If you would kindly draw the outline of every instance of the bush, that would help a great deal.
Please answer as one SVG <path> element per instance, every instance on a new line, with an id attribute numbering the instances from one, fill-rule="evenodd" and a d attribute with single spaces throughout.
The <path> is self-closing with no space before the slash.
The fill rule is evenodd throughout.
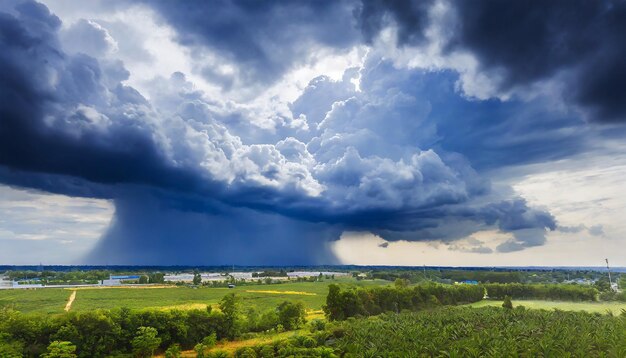
<path id="1" fill-rule="evenodd" d="M 240 358 L 255 358 L 258 356 L 257 355 L 254 349 L 250 347 L 239 348 L 235 353 L 235 357 Z"/>
<path id="2" fill-rule="evenodd" d="M 511 299 L 511 297 L 507 295 L 506 297 L 505 295 L 504 301 L 502 305 L 503 308 L 508 309 L 513 309 L 513 305 Z"/>
<path id="3" fill-rule="evenodd" d="M 322 331 L 326 328 L 326 323 L 324 320 L 318 319 L 314 319 L 309 322 L 310 330 L 311 332 Z"/>
<path id="4" fill-rule="evenodd" d="M 285 301 L 277 307 L 279 321 L 282 326 L 287 330 L 291 330 L 299 328 L 305 321 L 305 311 L 304 306 L 301 302 L 296 303 Z"/>
<path id="5" fill-rule="evenodd" d="M 172 344 L 165 352 L 165 357 L 168 358 L 178 358 L 181 356 L 181 352 L 180 345 L 178 344 Z"/>
<path id="6" fill-rule="evenodd" d="M 196 353 L 196 357 L 199 358 L 205 358 L 209 357 L 207 354 L 207 348 L 201 343 L 199 343 L 194 346 L 194 350 Z"/>
<path id="7" fill-rule="evenodd" d="M 207 336 L 202 340 L 202 344 L 207 348 L 211 348 L 215 346 L 217 343 L 217 338 L 215 333 L 210 334 L 212 335 Z"/>
<path id="8" fill-rule="evenodd" d="M 217 350 L 207 355 L 207 358 L 229 358 L 230 356 L 227 351 L 221 350 Z"/>

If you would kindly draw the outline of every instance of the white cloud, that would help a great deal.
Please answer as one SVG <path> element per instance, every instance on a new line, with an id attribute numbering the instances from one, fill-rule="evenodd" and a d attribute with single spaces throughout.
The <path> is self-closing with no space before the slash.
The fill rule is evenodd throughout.
<path id="1" fill-rule="evenodd" d="M 110 202 L 97 199 L 77 198 L 31 191 L 4 186 L 0 186 L 0 248 L 0 263 L 5 264 L 32 264 L 38 262 L 53 264 L 75 264 L 94 247 L 101 234 L 106 230 L 113 214 L 113 207 Z M 63 250 L 57 245 L 64 245 Z"/>

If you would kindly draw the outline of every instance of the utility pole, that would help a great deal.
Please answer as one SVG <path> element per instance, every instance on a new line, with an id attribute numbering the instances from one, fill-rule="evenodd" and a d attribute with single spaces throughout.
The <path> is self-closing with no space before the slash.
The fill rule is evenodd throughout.
<path id="1" fill-rule="evenodd" d="M 605 258 L 606 263 L 607 267 L 608 274 L 610 285 L 610 289 L 613 290 L 613 286 L 611 277 L 609 265 L 608 258 Z"/>

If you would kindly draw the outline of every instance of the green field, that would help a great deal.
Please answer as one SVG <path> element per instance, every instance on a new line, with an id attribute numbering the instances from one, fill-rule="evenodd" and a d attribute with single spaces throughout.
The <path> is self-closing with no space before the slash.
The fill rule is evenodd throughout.
<path id="1" fill-rule="evenodd" d="M 177 287 L 155 288 L 146 287 L 110 288 L 83 288 L 77 289 L 77 294 L 70 311 L 87 311 L 97 309 L 112 309 L 122 307 L 127 307 L 132 309 L 153 308 L 195 308 L 202 307 L 207 304 L 217 304 L 223 296 L 229 293 L 235 293 L 243 299 L 244 306 L 253 306 L 261 310 L 275 307 L 285 300 L 299 301 L 303 302 L 308 310 L 320 310 L 325 301 L 329 283 L 338 283 L 345 285 L 370 286 L 387 285 L 390 281 L 378 280 L 369 280 L 359 281 L 349 278 L 343 278 L 319 282 L 294 282 L 279 284 L 267 284 L 239 286 L 233 289 L 223 288 L 197 288 Z M 16 309 L 25 313 L 38 313 L 55 314 L 62 313 L 73 289 L 61 289 L 48 288 L 44 289 L 12 290 L 0 290 L 0 307 L 10 305 Z"/>
<path id="2" fill-rule="evenodd" d="M 71 291 L 60 289 L 4 289 L 0 291 L 0 307 L 10 306 L 20 311 L 27 312 L 52 313 L 62 313 Z"/>
<path id="3" fill-rule="evenodd" d="M 141 287 L 101 288 L 79 288 L 70 311 L 87 311 L 97 309 L 112 309 L 122 307 L 134 309 L 153 308 L 172 309 L 201 308 L 208 304 L 216 305 L 225 294 L 234 293 L 242 297 L 244 306 L 253 306 L 260 310 L 264 310 L 275 307 L 285 300 L 299 301 L 304 303 L 307 310 L 319 311 L 324 303 L 330 282 L 345 285 L 372 286 L 387 285 L 391 282 L 382 280 L 370 280 L 356 281 L 350 277 L 320 282 L 293 282 L 268 285 L 264 284 L 240 286 L 232 289 L 224 288 L 203 288 L 173 287 L 159 288 Z M 45 288 L 47 289 L 0 290 L 0 307 L 9 306 L 25 313 L 61 314 L 73 289 L 63 289 Z M 572 311 L 582 311 L 605 313 L 610 310 L 617 315 L 622 309 L 626 310 L 626 302 L 569 302 L 534 300 L 513 300 L 514 306 L 522 305 L 528 308 L 539 309 L 558 309 Z M 502 301 L 486 300 L 469 305 L 473 307 L 501 306 Z"/>
<path id="4" fill-rule="evenodd" d="M 626 310 L 626 302 L 571 302 L 555 301 L 533 300 L 513 300 L 514 307 L 520 305 L 533 309 L 545 309 L 547 310 L 558 309 L 566 311 L 585 311 L 590 312 L 605 313 L 609 310 L 616 314 L 620 314 L 622 310 Z M 470 304 L 467 306 L 475 307 L 496 306 L 501 307 L 503 301 L 491 300 L 485 300 Z"/>

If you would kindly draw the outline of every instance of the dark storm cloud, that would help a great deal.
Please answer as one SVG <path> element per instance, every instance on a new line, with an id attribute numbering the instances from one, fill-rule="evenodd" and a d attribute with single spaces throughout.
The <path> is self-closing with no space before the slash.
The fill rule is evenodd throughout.
<path id="1" fill-rule="evenodd" d="M 161 194 L 140 188 L 135 188 L 115 200 L 116 211 L 111 225 L 98 245 L 84 261 L 91 264 L 164 264 L 230 265 L 234 264 L 251 265 L 290 264 L 294 265 L 328 263 L 338 263 L 326 243 L 338 239 L 341 231 L 339 227 L 290 219 L 278 214 L 230 206 L 205 198 L 198 201 L 203 206 L 199 211 L 187 204 L 194 199 L 185 203 L 184 208 L 164 204 L 168 199 L 162 200 Z M 179 196 L 170 200 L 180 201 L 184 200 Z"/>
<path id="2" fill-rule="evenodd" d="M 386 225 L 381 225 L 371 218 L 361 218 L 362 222 L 371 224 L 368 229 L 385 239 L 389 241 L 405 240 L 410 241 L 435 241 L 452 242 L 469 236 L 478 231 L 497 227 L 501 232 L 511 233 L 515 239 L 510 241 L 515 244 L 508 244 L 504 247 L 516 247 L 523 248 L 541 245 L 545 242 L 545 233 L 556 229 L 556 220 L 549 212 L 528 206 L 525 200 L 521 198 L 508 200 L 475 207 L 469 206 L 443 206 L 419 212 L 396 214 L 395 216 L 383 217 Z"/>
<path id="3" fill-rule="evenodd" d="M 148 101 L 137 90 L 123 84 L 130 74 L 119 61 L 88 56 L 80 47 L 66 53 L 57 39 L 61 21 L 40 4 L 27 1 L 0 15 L 0 154 L 0 180 L 6 184 L 71 195 L 114 199 L 116 211 L 113 223 L 91 260 L 102 262 L 116 256 L 116 263 L 181 263 L 209 259 L 214 263 L 335 262 L 326 242 L 338 239 L 343 230 L 370 230 L 388 240 L 456 240 L 483 229 L 497 228 L 516 237 L 498 251 L 511 251 L 544 243 L 546 230 L 554 230 L 556 222 L 548 212 L 530 207 L 523 200 L 492 192 L 487 178 L 473 168 L 482 157 L 488 168 L 550 159 L 571 153 L 578 135 L 558 136 L 559 128 L 581 124 L 564 115 L 548 123 L 534 113 L 511 115 L 523 106 L 519 102 L 508 109 L 493 104 L 468 102 L 454 91 L 454 74 L 395 69 L 389 61 L 375 59 L 362 70 L 360 92 L 351 81 L 360 73 L 350 68 L 340 82 L 321 77 L 313 80 L 291 107 L 294 117 L 304 116 L 310 127 L 306 133 L 282 136 L 278 142 L 258 139 L 261 144 L 247 143 L 230 131 L 229 122 L 220 117 L 181 72 L 153 83 L 162 91 Z M 301 56 L 300 39 L 311 38 L 320 43 L 340 47 L 353 42 L 352 23 L 339 21 L 348 3 L 239 2 L 211 3 L 161 3 L 152 4 L 177 29 L 182 43 L 217 49 L 251 71 L 253 79 L 266 82 L 276 78 Z M 108 51 L 107 31 L 90 22 L 78 22 L 66 35 L 89 28 L 89 54 L 102 54 Z M 372 25 L 387 18 L 373 16 L 385 3 L 371 3 L 360 10 Z M 424 7 L 416 2 L 407 10 L 389 10 L 396 19 L 426 20 L 404 12 Z M 409 33 L 424 25 L 407 26 L 405 42 L 422 41 Z M 492 194 L 492 204 L 475 204 L 474 199 Z M 475 118 L 461 117 L 464 112 L 472 112 Z M 465 127 L 452 122 L 465 118 Z"/>
<path id="4" fill-rule="evenodd" d="M 388 23 L 391 20 L 396 22 L 398 26 L 398 31 L 397 35 L 399 44 L 418 44 L 425 40 L 424 32 L 429 22 L 428 11 L 434 2 L 434 0 L 419 0 L 397 1 L 370 0 L 368 1 L 363 1 L 361 5 L 357 10 L 356 14 L 362 34 L 367 42 L 372 42 L 376 36 Z"/>
<path id="5" fill-rule="evenodd" d="M 626 29 L 626 2 L 619 0 L 590 1 L 582 0 L 560 0 L 547 2 L 480 0 L 476 1 L 451 1 L 456 20 L 447 25 L 446 31 L 451 34 L 446 45 L 447 52 L 466 50 L 478 57 L 480 69 L 499 78 L 497 85 L 503 91 L 526 87 L 541 81 L 555 79 L 563 86 L 564 97 L 588 110 L 590 119 L 600 121 L 626 121 L 626 69 L 626 42 L 622 39 Z M 388 14 L 398 26 L 398 43 L 402 45 L 413 43 L 412 38 L 423 39 L 429 2 L 420 2 L 420 6 L 406 7 L 399 11 L 397 2 L 378 2 L 364 1 L 363 9 L 376 9 L 377 13 L 363 12 L 360 21 L 364 37 L 371 38 L 380 28 L 380 21 L 371 21 L 372 18 L 379 19 Z"/>
<path id="6" fill-rule="evenodd" d="M 148 184 L 176 188 L 194 186 L 193 180 L 188 173 L 168 165 L 154 139 L 155 134 L 148 117 L 150 107 L 136 91 L 117 82 L 108 90 L 105 83 L 111 77 L 117 77 L 120 70 L 113 68 L 107 74 L 96 59 L 82 54 L 67 56 L 58 46 L 56 35 L 61 23 L 45 6 L 31 2 L 24 2 L 16 7 L 17 14 L 0 13 L 0 68 L 0 160 L 0 164 L 17 170 L 71 176 L 102 184 L 127 183 Z M 104 105 L 112 110 L 108 113 L 93 113 L 91 106 L 97 106 Z M 122 80 L 129 75 L 122 70 Z"/>
<path id="7" fill-rule="evenodd" d="M 626 44 L 622 36 L 626 31 L 626 1 L 552 1 L 540 4 L 531 2 L 503 2 L 486 0 L 475 2 L 457 2 L 461 26 L 450 46 L 466 48 L 476 54 L 484 68 L 503 72 L 503 88 L 519 85 L 525 85 L 566 72 L 566 86 L 572 93 L 566 95 L 593 111 L 593 120 L 626 120 L 626 64 Z"/>
<path id="8" fill-rule="evenodd" d="M 180 43 L 195 49 L 206 48 L 227 59 L 229 63 L 236 66 L 242 81 L 268 83 L 276 81 L 282 73 L 298 62 L 317 44 L 340 48 L 353 44 L 359 38 L 352 15 L 353 3 L 349 1 L 269 1 L 223 0 L 207 2 L 194 0 L 181 3 L 168 1 L 149 1 L 145 3 L 156 10 L 177 32 L 177 38 Z M 211 81 L 220 83 L 228 89 L 236 79 L 231 74 L 221 74 L 210 66 L 204 66 L 200 71 Z M 203 57 L 200 51 L 199 58 Z"/>

